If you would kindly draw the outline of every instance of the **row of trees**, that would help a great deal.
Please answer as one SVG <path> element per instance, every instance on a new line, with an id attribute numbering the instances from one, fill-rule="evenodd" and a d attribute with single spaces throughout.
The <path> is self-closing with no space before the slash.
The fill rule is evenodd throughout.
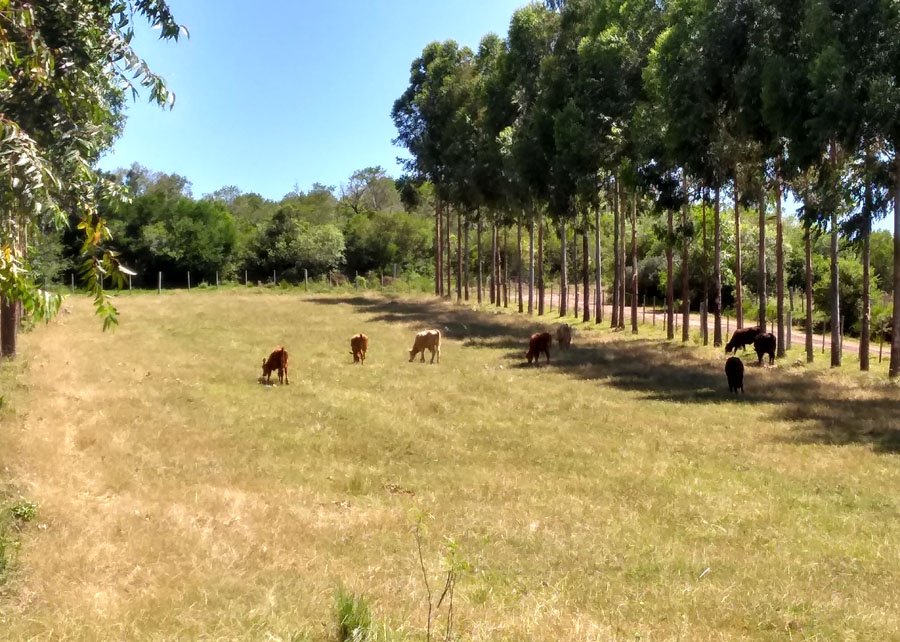
<path id="1" fill-rule="evenodd" d="M 196 200 L 185 177 L 156 173 L 136 165 L 109 176 L 131 195 L 128 201 L 100 208 L 112 233 L 112 244 L 121 263 L 136 272 L 135 286 L 155 287 L 157 272 L 164 272 L 166 284 L 184 284 L 188 272 L 194 284 L 229 278 L 265 280 L 277 272 L 279 281 L 299 282 L 307 272 L 313 279 L 334 270 L 348 275 L 391 274 L 395 265 L 401 272 L 431 275 L 431 231 L 428 190 L 411 192 L 408 185 L 394 181 L 379 167 L 356 171 L 338 190 L 317 183 L 307 193 L 295 189 L 277 202 L 227 186 Z M 634 233 L 638 301 L 666 298 L 669 283 L 666 220 L 647 214 L 637 218 Z M 61 280 L 77 265 L 80 249 L 79 233 L 73 226 L 61 237 L 48 230 L 31 245 L 31 261 L 36 280 L 41 284 Z M 846 242 L 840 256 L 841 316 L 846 330 L 856 335 L 861 329 L 862 267 L 858 248 Z M 769 291 L 776 283 L 773 223 L 762 236 L 755 221 L 741 227 L 741 246 L 751 246 L 761 236 L 767 240 L 762 265 L 756 255 L 747 256 L 741 265 L 743 291 L 755 290 L 762 275 Z M 802 303 L 792 293 L 805 287 L 804 230 L 794 218 L 787 217 L 783 224 L 784 266 L 791 310 L 799 312 Z M 512 227 L 501 227 L 496 236 L 496 258 L 490 271 L 491 283 L 518 282 L 523 275 L 522 252 L 528 248 Z M 673 283 L 688 283 L 689 308 L 698 309 L 703 299 L 703 269 L 706 259 L 702 244 L 693 243 L 673 258 Z M 735 249 L 738 241 L 731 207 L 721 213 L 723 307 L 734 308 L 737 291 Z M 892 281 L 892 238 L 886 231 L 871 235 L 872 292 L 887 288 Z M 816 310 L 826 310 L 829 304 L 829 275 L 827 238 L 818 234 L 813 240 L 813 299 Z M 464 276 L 461 288 L 466 291 L 471 283 L 479 293 L 485 280 L 484 257 L 479 261 L 476 239 L 458 238 L 451 229 L 451 242 L 470 249 L 461 256 Z M 544 220 L 542 272 L 555 279 L 561 272 L 562 244 L 556 230 Z M 696 236 L 712 237 L 714 230 L 700 203 L 688 211 L 688 225 Z M 613 237 L 605 234 L 601 238 L 602 274 L 615 268 Z M 577 263 L 576 233 L 568 231 L 566 253 Z M 884 295 L 877 297 L 878 329 L 884 331 Z M 610 212 L 602 212 L 601 229 L 610 230 L 615 222 Z M 743 309 L 755 316 L 757 307 L 744 296 Z M 634 281 L 634 266 L 626 266 L 625 283 Z M 593 252 L 586 253 L 591 272 L 596 267 Z M 491 301 L 501 298 L 493 287 Z"/>
<path id="2" fill-rule="evenodd" d="M 861 369 L 868 369 L 868 346 L 871 329 L 871 222 L 894 208 L 893 263 L 893 335 L 900 333 L 900 84 L 900 5 L 891 0 L 549 0 L 525 6 L 513 15 L 507 36 L 486 35 L 475 52 L 452 41 L 430 43 L 411 65 L 409 87 L 392 107 L 398 142 L 409 151 L 409 182 L 430 182 L 435 192 L 435 293 L 448 295 L 451 272 L 465 284 L 462 260 L 450 266 L 450 235 L 455 216 L 458 258 L 468 253 L 458 245 L 474 224 L 479 252 L 484 225 L 491 229 L 492 257 L 496 255 L 497 230 L 511 224 L 528 239 L 528 312 L 533 312 L 535 278 L 541 290 L 545 217 L 563 239 L 579 237 L 583 293 L 592 278 L 602 292 L 602 236 L 612 236 L 613 326 L 625 326 L 626 265 L 631 264 L 630 290 L 636 292 L 639 275 L 637 232 L 643 219 L 653 218 L 665 247 L 667 315 L 672 339 L 676 283 L 676 253 L 681 255 L 682 314 L 687 318 L 692 297 L 690 266 L 700 272 L 700 296 L 714 315 L 714 344 L 722 344 L 724 200 L 733 203 L 735 299 L 738 326 L 743 325 L 743 215 L 750 212 L 756 220 L 758 280 L 755 290 L 761 322 L 770 297 L 766 229 L 774 226 L 775 294 L 779 352 L 784 346 L 786 274 L 783 203 L 788 192 L 801 204 L 806 310 L 813 308 L 816 237 L 828 234 L 829 296 L 833 365 L 841 364 L 841 246 L 857 242 L 862 262 Z M 565 291 L 570 281 L 569 243 L 561 244 L 560 283 Z M 900 340 L 891 350 L 891 377 L 900 376 Z M 807 317 L 807 355 L 812 360 L 812 312 Z M 632 296 L 631 324 L 637 330 L 636 297 Z M 700 264 L 689 261 L 699 244 Z M 609 212 L 612 224 L 604 226 L 603 213 Z"/>

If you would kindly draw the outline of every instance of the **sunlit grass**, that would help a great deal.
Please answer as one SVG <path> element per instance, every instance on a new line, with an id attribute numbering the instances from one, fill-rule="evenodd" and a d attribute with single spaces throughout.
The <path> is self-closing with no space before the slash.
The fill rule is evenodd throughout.
<path id="1" fill-rule="evenodd" d="M 121 297 L 122 328 L 104 336 L 84 301 L 67 302 L 70 313 L 24 337 L 18 373 L 0 372 L 7 404 L 0 433 L 0 469 L 4 484 L 39 504 L 37 524 L 28 528 L 15 573 L 0 596 L 0 629 L 10 637 L 336 639 L 335 591 L 364 598 L 372 618 L 399 638 L 424 639 L 427 600 L 411 527 L 425 515 L 424 561 L 434 585 L 440 585 L 446 538 L 453 537 L 468 567 L 457 588 L 454 631 L 466 640 L 749 639 L 889 639 L 899 637 L 900 510 L 900 392 L 880 376 L 829 372 L 823 358 L 814 367 L 796 366 L 803 340 L 794 335 L 794 353 L 777 368 L 747 367 L 745 396 L 728 395 L 720 349 L 664 344 L 661 328 L 644 327 L 639 337 L 578 325 L 572 351 L 552 354 L 551 366 L 523 367 L 528 334 L 554 322 L 419 300 L 254 291 Z M 413 332 L 435 326 L 444 332 L 441 365 L 407 364 Z M 290 386 L 258 386 L 260 359 L 282 343 L 290 353 Z M 348 339 L 360 331 L 371 337 L 365 366 L 353 365 Z"/>

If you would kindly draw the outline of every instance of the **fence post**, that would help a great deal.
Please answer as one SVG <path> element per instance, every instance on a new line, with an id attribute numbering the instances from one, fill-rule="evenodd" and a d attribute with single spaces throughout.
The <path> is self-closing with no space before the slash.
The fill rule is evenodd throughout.
<path id="1" fill-rule="evenodd" d="M 824 355 L 825 352 L 826 329 L 826 325 L 824 321 L 823 322 L 823 323 L 822 345 L 821 350 Z"/>
<path id="2" fill-rule="evenodd" d="M 305 290 L 308 291 L 308 271 L 305 267 L 304 270 L 304 280 Z"/>
<path id="3" fill-rule="evenodd" d="M 245 280 L 245 287 L 249 285 L 248 277 L 248 273 L 246 269 L 244 272 Z"/>
<path id="4" fill-rule="evenodd" d="M 73 272 L 71 275 L 71 291 L 74 295 L 75 289 L 75 276 Z"/>
<path id="5" fill-rule="evenodd" d="M 187 289 L 190 290 L 191 288 L 190 271 L 188 271 L 187 274 Z"/>
<path id="6" fill-rule="evenodd" d="M 219 285 L 219 273 L 217 270 L 215 275 L 216 277 L 216 286 L 218 289 Z"/>
<path id="7" fill-rule="evenodd" d="M 393 266 L 393 279 L 396 280 L 397 278 L 397 263 L 394 263 Z"/>
<path id="8" fill-rule="evenodd" d="M 129 292 L 131 292 L 132 288 L 132 275 L 130 274 L 128 275 L 129 283 Z"/>
<path id="9" fill-rule="evenodd" d="M 552 312 L 553 308 L 553 285 L 551 285 L 550 288 L 550 298 L 549 311 Z"/>
<path id="10" fill-rule="evenodd" d="M 655 297 L 653 297 L 652 304 L 652 317 L 653 325 L 655 328 L 656 324 L 656 301 Z"/>
<path id="11" fill-rule="evenodd" d="M 276 270 L 273 269 L 273 285 L 277 285 L 277 274 Z"/>
<path id="12" fill-rule="evenodd" d="M 162 273 L 160 270 L 158 273 L 158 294 L 161 294 L 162 278 Z"/>
<path id="13" fill-rule="evenodd" d="M 726 321 L 726 334 L 730 336 L 730 318 L 729 318 L 726 313 L 725 317 Z"/>

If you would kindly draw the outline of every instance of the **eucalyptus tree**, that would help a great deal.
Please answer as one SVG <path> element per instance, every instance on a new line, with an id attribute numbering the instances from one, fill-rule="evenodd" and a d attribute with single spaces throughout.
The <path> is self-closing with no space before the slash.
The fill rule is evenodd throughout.
<path id="1" fill-rule="evenodd" d="M 0 351 L 7 356 L 15 356 L 18 309 L 21 305 L 34 319 L 48 319 L 59 309 L 60 297 L 41 289 L 32 277 L 28 255 L 29 241 L 43 228 L 64 228 L 68 223 L 67 211 L 76 213 L 82 234 L 83 261 L 80 270 L 106 330 L 117 322 L 117 310 L 102 289 L 102 275 L 111 274 L 122 283 L 115 254 L 109 247 L 110 233 L 105 220 L 99 215 L 98 204 L 109 198 L 122 198 L 121 189 L 92 168 L 95 161 L 120 131 L 124 120 L 123 109 L 128 95 L 138 96 L 138 86 L 148 90 L 151 101 L 170 107 L 175 100 L 162 78 L 153 73 L 133 48 L 135 22 L 145 20 L 160 30 L 160 38 L 177 40 L 185 30 L 177 24 L 164 0 L 40 2 L 7 0 L 0 11 L 0 123 L 4 133 L 0 140 L 0 203 L 3 213 L 0 225 L 0 307 Z"/>
<path id="2" fill-rule="evenodd" d="M 527 206 L 531 240 L 533 244 L 535 225 L 538 238 L 537 262 L 538 314 L 543 316 L 545 306 L 544 259 L 544 227 L 543 214 L 547 204 L 546 116 L 538 102 L 541 91 L 541 70 L 545 60 L 550 55 L 559 30 L 559 15 L 544 5 L 531 4 L 516 11 L 512 16 L 506 42 L 506 70 L 508 74 L 510 94 L 515 111 L 513 123 L 505 133 L 504 144 L 512 171 L 514 195 Z"/>
<path id="3" fill-rule="evenodd" d="M 851 12 L 847 7 L 825 0 L 806 0 L 803 5 L 804 17 L 801 44 L 806 54 L 806 71 L 809 83 L 807 98 L 810 116 L 805 128 L 804 145 L 807 162 L 815 172 L 819 223 L 829 229 L 831 236 L 831 367 L 841 366 L 842 323 L 840 311 L 839 267 L 838 260 L 840 224 L 839 220 L 849 201 L 845 178 L 845 168 L 861 126 L 862 106 L 854 89 L 854 73 L 851 50 L 858 33 L 846 33 L 852 29 L 852 22 L 846 22 Z"/>
<path id="4" fill-rule="evenodd" d="M 900 31 L 900 4 L 891 0 L 861 0 L 856 6 L 863 19 L 854 22 L 856 30 L 849 30 L 848 37 L 854 32 L 865 35 L 855 41 L 857 47 L 862 40 L 866 43 L 867 54 L 862 73 L 866 104 L 866 113 L 871 129 L 882 143 L 883 156 L 890 166 L 889 190 L 893 192 L 893 248 L 894 252 L 892 338 L 889 374 L 892 379 L 900 376 L 900 319 L 900 108 L 900 40 L 897 36 Z"/>
<path id="5" fill-rule="evenodd" d="M 409 86 L 394 103 L 391 115 L 398 132 L 395 142 L 404 146 L 411 153 L 411 158 L 405 161 L 405 169 L 419 180 L 428 180 L 434 185 L 435 194 L 435 294 L 449 295 L 449 256 L 447 275 L 443 268 L 443 248 L 446 240 L 449 249 L 449 242 L 443 225 L 445 208 L 449 219 L 449 208 L 465 184 L 460 175 L 471 163 L 475 138 L 470 110 L 474 104 L 471 95 L 474 85 L 471 79 L 474 74 L 473 53 L 466 47 L 461 47 L 453 40 L 429 43 L 411 64 Z"/>

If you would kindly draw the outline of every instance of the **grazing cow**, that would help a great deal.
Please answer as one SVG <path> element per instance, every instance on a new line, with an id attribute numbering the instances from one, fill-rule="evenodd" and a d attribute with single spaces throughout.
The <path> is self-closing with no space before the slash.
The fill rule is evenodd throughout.
<path id="1" fill-rule="evenodd" d="M 567 349 L 570 347 L 572 339 L 572 327 L 565 323 L 557 327 L 556 336 L 560 349 Z"/>
<path id="2" fill-rule="evenodd" d="M 410 362 L 414 360 L 416 354 L 421 353 L 421 362 L 425 362 L 425 357 L 424 353 L 427 348 L 431 353 L 431 363 L 435 363 L 435 356 L 438 364 L 440 362 L 441 334 L 440 330 L 434 329 L 418 332 L 415 338 L 413 347 L 409 350 Z"/>
<path id="3" fill-rule="evenodd" d="M 743 348 L 746 352 L 746 346 L 753 344 L 756 337 L 763 332 L 762 328 L 758 326 L 737 329 L 733 334 L 731 340 L 726 344 L 725 349 L 726 354 L 732 353 L 736 354 L 737 348 Z"/>
<path id="4" fill-rule="evenodd" d="M 365 359 L 368 346 L 368 337 L 364 334 L 360 333 L 352 337 L 350 341 L 351 353 L 353 356 L 354 363 L 364 364 Z"/>
<path id="5" fill-rule="evenodd" d="M 268 359 L 263 359 L 262 366 L 262 375 L 265 379 L 265 383 L 271 383 L 271 373 L 277 370 L 279 383 L 289 384 L 288 375 L 288 353 L 283 347 L 279 346 L 269 355 Z"/>
<path id="6" fill-rule="evenodd" d="M 769 357 L 769 364 L 772 365 L 774 361 L 777 342 L 776 337 L 771 333 L 763 333 L 754 338 L 754 348 L 757 354 L 760 366 L 762 365 L 763 357 L 766 353 Z"/>
<path id="7" fill-rule="evenodd" d="M 543 333 L 535 333 L 530 338 L 528 352 L 525 354 L 529 364 L 531 364 L 533 360 L 536 366 L 538 363 L 540 354 L 544 352 L 548 364 L 550 360 L 549 348 L 550 348 L 552 341 L 550 333 L 545 332 Z"/>
<path id="8" fill-rule="evenodd" d="M 725 372 L 728 382 L 730 392 L 737 393 L 739 389 L 744 392 L 743 384 L 744 366 L 741 360 L 735 356 L 727 359 L 725 363 Z"/>

